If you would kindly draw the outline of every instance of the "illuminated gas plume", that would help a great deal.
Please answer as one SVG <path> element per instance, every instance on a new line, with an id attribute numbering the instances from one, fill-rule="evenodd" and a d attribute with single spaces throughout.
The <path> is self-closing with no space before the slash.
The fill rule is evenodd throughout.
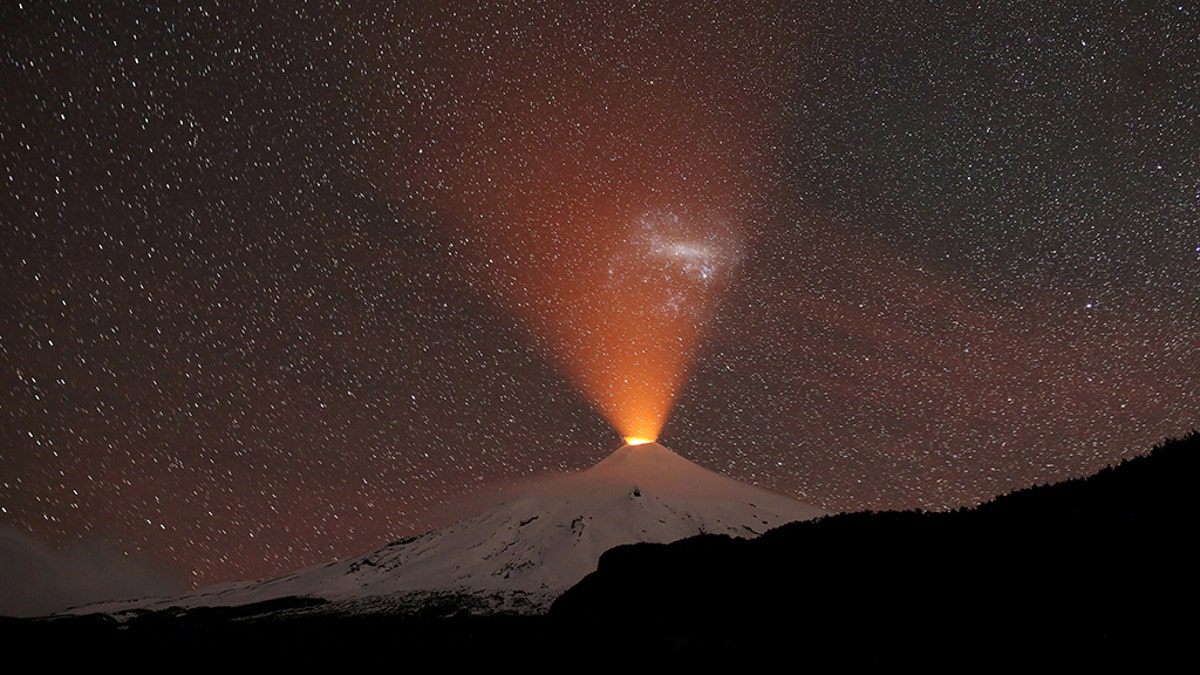
<path id="1" fill-rule="evenodd" d="M 734 9 L 719 3 L 679 13 L 670 4 L 634 4 L 619 11 L 568 3 L 556 12 L 487 5 L 480 12 L 455 12 L 395 28 L 402 41 L 386 42 L 380 78 L 393 78 L 384 86 L 373 83 L 378 129 L 405 129 L 405 134 L 377 134 L 372 146 L 378 182 L 437 218 L 464 247 L 467 264 L 540 340 L 602 415 L 626 438 L 653 440 L 659 436 L 737 261 L 747 226 L 763 219 L 770 192 L 773 105 L 786 98 L 769 59 L 785 51 L 776 24 L 780 14 L 764 7 Z"/>
<path id="2" fill-rule="evenodd" d="M 654 441 L 659 435 L 701 340 L 703 328 L 714 309 L 724 282 L 737 258 L 737 238 L 725 219 L 711 215 L 676 209 L 642 213 L 607 225 L 609 239 L 589 264 L 574 266 L 573 273 L 548 281 L 546 315 L 555 319 L 538 326 L 581 389 L 622 436 Z"/>

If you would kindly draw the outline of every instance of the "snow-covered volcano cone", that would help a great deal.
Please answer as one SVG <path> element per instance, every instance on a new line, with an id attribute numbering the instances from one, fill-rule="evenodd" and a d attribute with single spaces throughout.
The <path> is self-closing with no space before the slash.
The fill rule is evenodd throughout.
<path id="1" fill-rule="evenodd" d="M 350 605 L 384 607 L 393 599 L 397 605 L 411 606 L 414 592 L 445 591 L 500 599 L 492 607 L 505 607 L 504 597 L 520 596 L 532 609 L 543 609 L 557 596 L 595 569 L 601 553 L 615 546 L 639 542 L 665 543 L 705 532 L 750 538 L 781 524 L 825 515 L 821 509 L 720 475 L 696 465 L 655 442 L 624 446 L 588 470 L 530 484 L 515 498 L 477 516 L 448 527 L 388 545 L 369 555 L 344 560 L 259 583 L 239 584 L 170 601 L 162 606 L 240 605 L 287 596 L 312 596 Z"/>

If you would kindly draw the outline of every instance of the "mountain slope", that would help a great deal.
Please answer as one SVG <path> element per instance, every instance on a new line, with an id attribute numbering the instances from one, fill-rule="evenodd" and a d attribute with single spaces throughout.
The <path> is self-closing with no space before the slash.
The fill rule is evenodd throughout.
<path id="1" fill-rule="evenodd" d="M 396 542 L 365 556 L 343 560 L 260 583 L 231 584 L 175 599 L 82 608 L 84 612 L 246 605 L 294 596 L 318 598 L 363 611 L 394 609 L 398 605 L 417 605 L 431 593 L 456 593 L 494 598 L 486 609 L 540 609 L 595 568 L 601 554 L 614 546 L 638 542 L 669 542 L 705 532 L 750 538 L 784 523 L 822 516 L 823 510 L 708 471 L 660 445 L 654 443 L 623 447 L 589 470 L 534 484 L 514 499 L 466 521 L 416 537 Z"/>
<path id="2" fill-rule="evenodd" d="M 843 514 L 813 522 L 789 524 L 748 542 L 707 535 L 663 545 L 641 544 L 617 548 L 603 555 L 598 570 L 556 600 L 549 615 L 567 631 L 585 632 L 600 640 L 609 626 L 634 634 L 667 626 L 676 644 L 706 645 L 717 639 L 736 644 L 760 644 L 766 637 L 783 643 L 804 634 L 808 643 L 852 651 L 867 642 L 882 655 L 893 649 L 943 650 L 948 644 L 975 654 L 1055 643 L 1066 653 L 1090 649 L 1099 655 L 1121 648 L 1181 648 L 1194 644 L 1195 622 L 1188 613 L 1200 599 L 1200 558 L 1191 542 L 1200 518 L 1194 487 L 1200 467 L 1200 433 L 1193 434 L 1087 478 L 1019 491 L 973 509 L 939 513 L 897 512 Z"/>

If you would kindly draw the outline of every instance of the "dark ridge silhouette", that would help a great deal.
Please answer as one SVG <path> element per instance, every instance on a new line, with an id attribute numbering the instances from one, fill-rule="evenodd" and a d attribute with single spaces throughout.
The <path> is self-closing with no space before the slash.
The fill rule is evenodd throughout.
<path id="1" fill-rule="evenodd" d="M 806 665 L 911 662 L 940 663 L 973 670 L 990 665 L 1056 661 L 1111 663 L 1118 659 L 1136 659 L 1141 665 L 1192 653 L 1196 636 L 1197 554 L 1191 550 L 1198 523 L 1195 483 L 1200 455 L 1200 432 L 1090 477 L 1018 491 L 975 508 L 946 512 L 875 512 L 846 514 L 778 527 L 751 541 L 707 534 L 664 545 L 639 544 L 612 549 L 601 558 L 599 569 L 559 598 L 548 616 L 470 616 L 452 593 L 435 597 L 417 614 L 349 613 L 300 597 L 241 607 L 147 612 L 119 620 L 104 615 L 38 620 L 0 619 L 0 634 L 14 650 L 55 650 L 68 643 L 81 659 L 187 655 L 187 663 L 224 664 L 231 656 L 311 667 L 316 659 L 336 657 L 338 663 L 415 664 L 429 659 L 477 663 L 534 657 L 586 658 L 593 665 L 637 657 L 672 663 L 739 661 L 752 654 L 785 654 Z"/>
<path id="2" fill-rule="evenodd" d="M 1196 637 L 1197 555 L 1193 546 L 1198 521 L 1196 481 L 1200 452 L 1199 432 L 1089 477 L 1018 491 L 974 508 L 942 513 L 912 512 L 853 513 L 783 526 L 748 541 L 706 535 L 666 545 L 643 544 L 614 548 L 601 558 L 598 570 L 559 598 L 550 611 L 556 623 L 594 631 L 620 625 L 629 631 L 654 630 L 680 649 L 788 641 L 829 650 L 865 644 L 897 650 L 952 649 L 968 652 L 1090 654 L 1096 658 L 1151 647 L 1155 653 L 1188 649 Z"/>

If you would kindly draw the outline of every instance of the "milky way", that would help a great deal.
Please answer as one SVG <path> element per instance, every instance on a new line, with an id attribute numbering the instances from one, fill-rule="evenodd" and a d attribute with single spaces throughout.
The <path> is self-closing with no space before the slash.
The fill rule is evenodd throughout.
<path id="1" fill-rule="evenodd" d="M 998 1 L 978 10 L 953 3 L 588 3 L 565 13 L 551 5 L 326 3 L 292 13 L 248 3 L 157 10 L 83 2 L 7 4 L 2 15 L 3 165 L 0 343 L 6 385 L 0 392 L 0 522 L 54 544 L 95 537 L 166 568 L 190 584 L 269 575 L 363 551 L 450 521 L 470 492 L 541 473 L 586 468 L 620 445 L 617 427 L 639 391 L 674 404 L 655 411 L 661 443 L 709 468 L 832 509 L 958 507 L 1022 486 L 1084 474 L 1190 430 L 1200 419 L 1200 12 L 1192 3 L 1102 2 L 1065 10 Z"/>

